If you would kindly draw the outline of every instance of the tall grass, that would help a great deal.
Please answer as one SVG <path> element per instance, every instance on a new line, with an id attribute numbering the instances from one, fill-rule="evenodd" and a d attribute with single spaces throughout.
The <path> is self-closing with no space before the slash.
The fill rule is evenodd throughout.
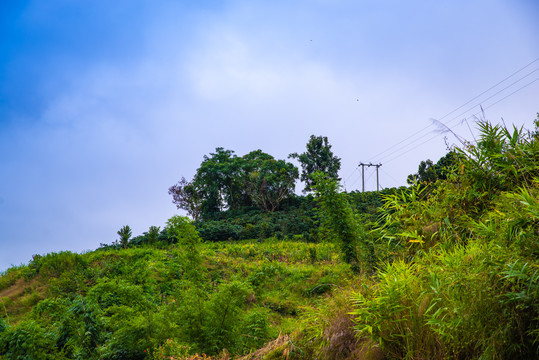
<path id="1" fill-rule="evenodd" d="M 477 145 L 458 150 L 460 162 L 447 181 L 437 183 L 435 188 L 423 195 L 421 185 L 385 197 L 381 227 L 372 231 L 390 244 L 396 244 L 393 255 L 379 271 L 372 284 L 359 290 L 353 297 L 355 304 L 353 312 L 358 336 L 370 338 L 380 344 L 388 358 L 421 359 L 494 359 L 539 358 L 539 225 L 539 145 L 535 136 L 520 129 L 510 130 L 484 122 L 479 124 L 482 134 Z"/>

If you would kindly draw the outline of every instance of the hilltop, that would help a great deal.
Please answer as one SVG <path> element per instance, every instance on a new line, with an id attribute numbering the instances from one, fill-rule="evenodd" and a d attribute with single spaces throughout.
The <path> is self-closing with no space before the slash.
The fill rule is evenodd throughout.
<path id="1" fill-rule="evenodd" d="M 476 144 L 465 143 L 436 164 L 423 163 L 407 187 L 367 196 L 342 192 L 335 177 L 319 172 L 312 173 L 313 204 L 302 207 L 313 214 L 307 231 L 287 233 L 290 210 L 232 215 L 207 205 L 207 218 L 195 222 L 180 216 L 171 217 L 162 233 L 149 234 L 83 254 L 64 252 L 35 257 L 27 266 L 13 267 L 0 276 L 0 353 L 3 359 L 199 359 L 211 357 L 215 359 L 531 359 L 539 357 L 539 133 L 480 122 L 481 135 Z M 231 236 L 211 239 L 212 234 L 227 234 L 226 230 L 242 238 L 255 233 L 255 239 L 234 240 Z M 220 216 L 210 218 L 216 209 Z M 180 184 L 182 192 L 189 183 Z M 246 221 L 259 217 L 259 222 Z"/>

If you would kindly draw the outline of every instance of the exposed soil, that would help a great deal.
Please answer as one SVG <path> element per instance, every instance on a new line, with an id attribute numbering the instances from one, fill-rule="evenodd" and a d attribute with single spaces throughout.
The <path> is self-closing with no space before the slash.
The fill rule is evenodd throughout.
<path id="1" fill-rule="evenodd" d="M 23 294 L 25 289 L 29 284 L 25 279 L 21 277 L 14 284 L 7 288 L 0 291 L 0 298 L 5 297 L 7 297 L 12 298 L 17 297 Z"/>

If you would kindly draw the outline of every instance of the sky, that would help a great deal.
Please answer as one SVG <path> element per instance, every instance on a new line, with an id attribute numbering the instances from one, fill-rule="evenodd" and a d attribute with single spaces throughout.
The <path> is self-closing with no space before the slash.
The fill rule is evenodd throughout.
<path id="1" fill-rule="evenodd" d="M 32 255 L 67 250 L 81 253 L 115 241 L 119 228 L 128 224 L 137 236 L 153 225 L 163 227 L 167 219 L 179 213 L 166 190 L 183 176 L 191 179 L 204 157 L 219 147 L 234 150 L 238 157 L 258 148 L 282 160 L 292 152 L 303 152 L 310 135 L 327 136 L 335 155 L 343 159 L 340 174 L 346 191 L 362 190 L 360 162 L 379 164 L 381 187 L 405 186 L 407 175 L 416 172 L 420 160 L 438 160 L 457 140 L 445 128 L 470 141 L 476 136 L 475 123 L 482 116 L 494 123 L 505 122 L 530 129 L 539 109 L 539 3 L 533 0 L 442 0 L 438 1 L 358 0 L 216 0 L 212 1 L 160 0 L 53 0 L 43 1 L 5 0 L 0 2 L 0 271 L 31 261 Z M 376 190 L 376 169 L 370 166 L 365 173 L 367 191 Z"/>

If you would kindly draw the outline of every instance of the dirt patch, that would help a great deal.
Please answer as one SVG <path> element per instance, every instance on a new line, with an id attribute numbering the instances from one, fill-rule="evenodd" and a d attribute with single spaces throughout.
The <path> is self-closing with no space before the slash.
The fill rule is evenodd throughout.
<path id="1" fill-rule="evenodd" d="M 7 288 L 0 291 L 0 298 L 5 297 L 13 298 L 22 295 L 28 283 L 27 282 L 24 278 L 19 278 L 14 284 Z"/>
<path id="2" fill-rule="evenodd" d="M 20 297 L 25 294 L 26 289 L 34 287 L 34 290 L 40 290 L 46 287 L 42 284 L 36 288 L 40 281 L 38 276 L 29 281 L 27 281 L 22 277 L 15 281 L 15 283 L 9 287 L 4 289 L 0 291 L 0 298 L 7 297 L 13 299 L 17 297 Z"/>

